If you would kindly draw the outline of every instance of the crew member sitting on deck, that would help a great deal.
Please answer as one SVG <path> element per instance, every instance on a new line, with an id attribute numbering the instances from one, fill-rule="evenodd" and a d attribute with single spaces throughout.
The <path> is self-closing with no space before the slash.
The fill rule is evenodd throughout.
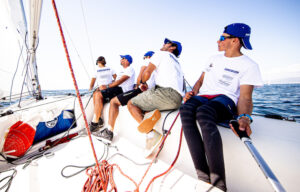
<path id="1" fill-rule="evenodd" d="M 162 135 L 153 129 L 155 123 L 159 120 L 160 116 L 160 111 L 167 110 L 171 110 L 179 108 L 181 104 L 183 92 L 183 75 L 179 61 L 177 59 L 181 53 L 182 49 L 181 43 L 167 39 L 165 39 L 164 44 L 160 51 L 155 53 L 152 57 L 148 66 L 145 70 L 142 76 L 141 80 L 141 84 L 145 84 L 150 77 L 153 72 L 155 72 L 155 80 L 156 86 L 153 88 L 143 92 L 132 99 L 128 102 L 127 106 L 131 114 L 134 118 L 140 124 L 137 129 L 142 133 L 147 134 L 145 157 L 149 156 L 152 152 L 158 145 L 162 139 Z M 152 111 L 150 117 L 144 120 L 144 113 Z"/>
<path id="2" fill-rule="evenodd" d="M 132 61 L 132 57 L 129 55 L 121 55 L 121 61 L 122 69 L 118 75 L 116 81 L 112 81 L 111 75 L 114 75 L 115 80 L 115 75 L 109 67 L 105 67 L 105 61 L 104 57 L 99 57 L 97 61 L 98 65 L 97 71 L 95 76 L 92 80 L 90 86 L 90 91 L 93 87 L 95 82 L 95 78 L 97 77 L 97 83 L 99 78 L 104 80 L 97 84 L 101 85 L 96 89 L 93 96 L 94 104 L 94 116 L 92 122 L 89 129 L 93 132 L 99 131 L 100 128 L 103 127 L 103 121 L 101 117 L 102 110 L 103 108 L 103 104 L 110 101 L 115 96 L 132 89 L 134 84 L 135 74 L 134 70 L 131 66 Z"/>
<path id="3" fill-rule="evenodd" d="M 240 23 L 235 23 L 226 26 L 223 33 L 217 42 L 219 51 L 225 51 L 225 54 L 213 56 L 208 61 L 200 77 L 190 92 L 186 93 L 184 99 L 185 103 L 180 107 L 180 114 L 184 133 L 194 164 L 199 179 L 209 183 L 225 191 L 226 191 L 225 171 L 222 142 L 216 123 L 221 121 L 233 119 L 233 116 L 238 113 L 239 130 L 246 131 L 249 136 L 251 133 L 250 124 L 252 121 L 251 115 L 253 106 L 252 101 L 252 94 L 254 86 L 262 86 L 262 81 L 260 71 L 258 65 L 252 60 L 241 52 L 242 45 L 246 49 L 252 49 L 251 45 L 249 41 L 251 29 L 248 25 Z M 199 124 L 200 128 L 197 127 L 196 120 Z"/>
<path id="4" fill-rule="evenodd" d="M 138 76 L 136 85 L 135 89 L 122 93 L 114 97 L 110 102 L 109 114 L 108 127 L 101 131 L 97 134 L 101 139 L 109 143 L 111 143 L 113 138 L 113 133 L 115 122 L 118 116 L 119 112 L 119 106 L 123 106 L 127 105 L 128 101 L 132 98 L 141 93 L 147 89 L 148 88 L 141 85 L 140 86 L 140 81 L 143 73 L 147 66 L 148 66 L 150 59 L 154 53 L 153 51 L 148 51 L 144 56 L 144 62 L 140 70 L 139 76 Z M 153 74 L 152 74 L 150 79 L 147 81 L 148 87 L 149 89 L 154 87 L 155 85 L 154 81 Z"/>

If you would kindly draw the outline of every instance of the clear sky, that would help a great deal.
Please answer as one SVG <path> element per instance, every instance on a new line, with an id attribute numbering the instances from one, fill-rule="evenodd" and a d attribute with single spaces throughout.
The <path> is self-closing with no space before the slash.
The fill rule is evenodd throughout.
<path id="1" fill-rule="evenodd" d="M 120 67 L 120 54 L 130 54 L 133 58 L 133 64 L 137 75 L 141 66 L 143 54 L 150 50 L 156 51 L 161 48 L 165 37 L 182 42 L 183 49 L 180 60 L 185 76 L 189 83 L 193 85 L 200 75 L 203 66 L 209 57 L 215 54 L 220 54 L 217 50 L 217 41 L 225 26 L 231 23 L 240 22 L 248 24 L 252 29 L 250 41 L 254 50 L 250 51 L 243 49 L 243 53 L 249 56 L 258 63 L 265 81 L 281 76 L 294 77 L 300 77 L 300 34 L 300 1 L 296 0 L 238 0 L 219 1 L 215 0 L 150 0 L 56 0 L 59 13 L 64 25 L 64 29 L 76 77 L 81 89 L 88 89 L 96 58 L 101 55 L 105 57 L 108 65 L 116 69 Z M 73 84 L 62 45 L 52 5 L 50 0 L 44 0 L 40 28 L 40 35 L 37 59 L 41 85 L 43 89 L 74 89 Z M 1 58 L 6 58 L 5 63 L 11 66 L 16 66 L 19 50 L 14 51 L 16 41 L 12 40 L 11 26 L 5 22 L 4 12 L 1 10 L 0 24 L 1 41 L 0 46 Z M 7 70 L 1 62 L 0 70 L 2 74 Z M 0 85 L 4 87 L 4 82 L 0 81 Z M 86 26 L 83 19 L 86 18 Z"/>

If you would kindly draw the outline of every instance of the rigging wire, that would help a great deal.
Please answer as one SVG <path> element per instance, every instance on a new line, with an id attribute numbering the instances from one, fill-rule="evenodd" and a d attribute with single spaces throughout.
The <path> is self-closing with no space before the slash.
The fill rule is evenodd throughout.
<path id="1" fill-rule="evenodd" d="M 62 23 L 67 33 L 68 38 L 69 38 L 76 53 L 80 61 L 80 62 L 84 69 L 86 73 L 86 74 L 90 80 L 90 76 L 86 68 L 86 66 L 85 66 L 83 61 L 75 45 L 74 41 L 73 41 L 69 32 L 66 26 L 62 20 Z"/>
<path id="2" fill-rule="evenodd" d="M 17 174 L 17 170 L 15 169 L 9 169 L 9 170 L 2 172 L 2 173 L 10 171 L 13 171 L 12 174 L 1 179 L 0 182 L 1 183 L 6 180 L 8 181 L 2 186 L 0 186 L 0 191 L 4 189 L 6 186 L 6 188 L 5 192 L 8 192 L 11 185 L 12 181 L 16 175 Z"/>
<path id="3" fill-rule="evenodd" d="M 13 85 L 16 74 L 18 70 L 19 65 L 21 56 L 22 56 L 23 50 L 24 45 L 22 45 L 20 53 L 18 58 L 17 65 L 16 69 L 11 82 L 10 93 L 10 97 L 9 102 L 11 105 L 11 100 Z"/>
<path id="4" fill-rule="evenodd" d="M 21 103 L 23 89 L 26 77 L 27 77 L 29 65 L 28 58 L 29 60 L 29 55 L 27 55 L 26 64 L 25 63 L 26 70 L 24 78 L 21 89 L 21 94 L 20 95 L 18 107 L 21 107 L 20 103 Z"/>
<path id="5" fill-rule="evenodd" d="M 90 51 L 91 59 L 91 63 L 93 63 L 93 57 L 94 59 L 92 50 L 91 46 L 90 39 L 87 26 L 86 18 L 85 13 L 83 7 L 83 2 L 84 1 L 80 0 L 81 4 L 82 13 L 84 21 L 86 34 L 87 35 L 88 43 Z"/>
<path id="6" fill-rule="evenodd" d="M 71 44 L 75 51 L 79 59 L 80 63 L 85 71 L 86 74 L 89 79 L 91 78 L 82 59 L 77 48 L 76 47 L 75 43 L 74 42 L 68 29 L 66 24 L 64 23 L 62 18 L 60 18 L 62 24 L 64 29 L 66 30 L 66 33 L 68 38 L 71 42 Z M 63 6 L 61 5 L 59 6 L 63 8 Z"/>
<path id="7" fill-rule="evenodd" d="M 89 125 L 88 125 L 86 116 L 85 111 L 83 107 L 81 97 L 78 88 L 74 72 L 72 66 L 68 50 L 65 40 L 64 34 L 62 30 L 62 25 L 61 27 L 60 19 L 58 13 L 58 11 L 56 7 L 55 0 L 52 0 L 52 3 L 53 7 L 56 17 L 59 28 L 60 34 L 61 34 L 62 42 L 64 46 L 65 51 L 68 62 L 69 67 L 72 77 L 74 85 L 77 95 L 81 111 L 84 119 L 86 131 L 87 131 L 91 146 L 94 158 L 98 172 L 100 173 L 100 169 L 97 156 L 95 151 L 91 136 L 91 133 L 89 129 Z"/>

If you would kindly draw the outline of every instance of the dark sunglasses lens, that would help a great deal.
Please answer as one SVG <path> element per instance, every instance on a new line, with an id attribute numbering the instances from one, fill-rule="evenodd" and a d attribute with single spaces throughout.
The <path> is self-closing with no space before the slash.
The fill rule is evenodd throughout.
<path id="1" fill-rule="evenodd" d="M 226 38 L 224 36 L 220 36 L 220 41 L 224 41 Z"/>

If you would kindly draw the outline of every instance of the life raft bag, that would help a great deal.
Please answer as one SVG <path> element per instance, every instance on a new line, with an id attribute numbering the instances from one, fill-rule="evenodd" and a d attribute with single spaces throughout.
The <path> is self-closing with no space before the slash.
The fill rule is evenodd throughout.
<path id="1" fill-rule="evenodd" d="M 25 122 L 21 121 L 18 121 L 10 127 L 10 130 L 7 135 L 4 143 L 2 152 L 6 157 L 11 158 L 17 158 L 23 156 L 31 146 L 33 142 L 33 140 L 35 133 L 35 128 L 33 127 L 29 124 Z"/>
<path id="2" fill-rule="evenodd" d="M 76 127 L 74 111 L 72 110 L 63 110 L 61 114 L 52 120 L 50 121 L 45 122 L 41 122 L 37 125 L 36 132 L 33 143 L 34 144 L 44 140 L 48 138 L 63 132 L 69 129 L 69 128 L 73 128 Z"/>

